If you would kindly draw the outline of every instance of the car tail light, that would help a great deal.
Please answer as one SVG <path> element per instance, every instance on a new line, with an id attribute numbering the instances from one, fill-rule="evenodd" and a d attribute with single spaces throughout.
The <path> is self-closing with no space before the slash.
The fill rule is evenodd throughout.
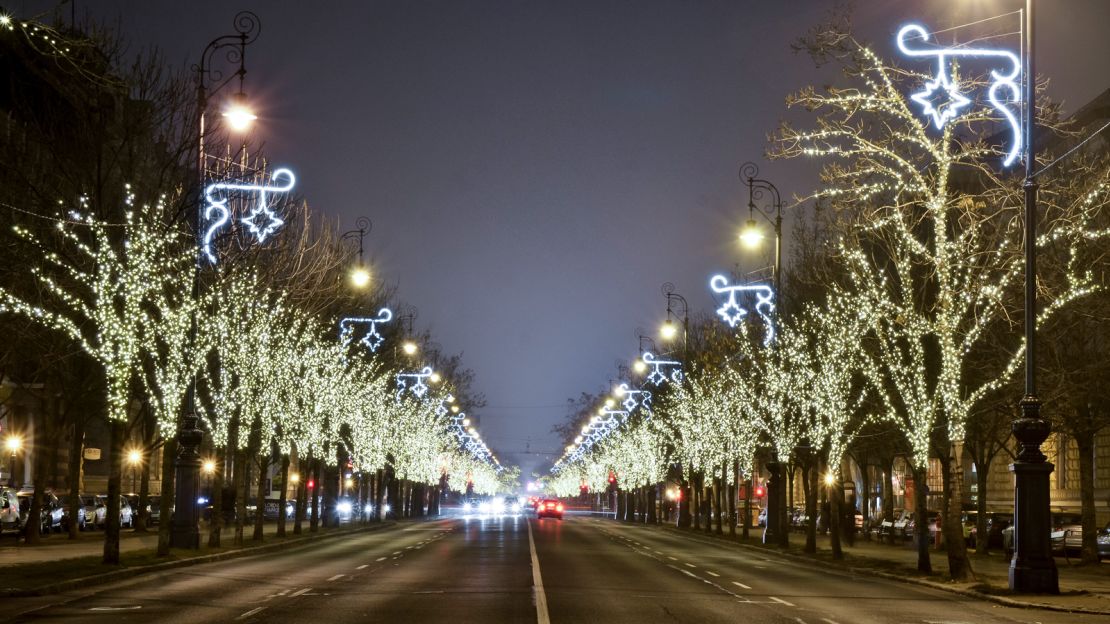
<path id="1" fill-rule="evenodd" d="M 556 511 L 561 512 L 565 511 L 564 510 L 564 507 L 561 503 L 556 506 Z"/>
<path id="2" fill-rule="evenodd" d="M 556 506 L 552 503 L 547 503 L 546 506 L 546 508 L 551 509 L 555 507 Z"/>

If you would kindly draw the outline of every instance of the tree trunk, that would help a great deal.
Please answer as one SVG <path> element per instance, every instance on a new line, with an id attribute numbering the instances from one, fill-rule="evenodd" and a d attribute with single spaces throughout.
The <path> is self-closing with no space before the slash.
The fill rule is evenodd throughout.
<path id="1" fill-rule="evenodd" d="M 162 448 L 162 454 L 160 504 L 160 520 L 158 530 L 157 556 L 167 556 L 170 551 L 172 528 L 172 517 L 174 509 L 175 487 L 175 461 L 177 453 L 177 437 L 170 437 L 164 441 Z"/>
<path id="2" fill-rule="evenodd" d="M 737 514 L 736 502 L 737 494 L 737 489 L 740 483 L 739 474 L 739 467 L 738 460 L 734 460 L 732 467 L 733 469 L 733 477 L 732 484 L 728 486 L 728 492 L 727 499 L 729 522 L 729 536 L 735 538 L 736 534 Z M 728 468 L 726 465 L 723 470 L 723 480 L 727 483 L 727 476 Z"/>
<path id="3" fill-rule="evenodd" d="M 677 527 L 681 529 L 690 528 L 692 523 L 692 516 L 690 508 L 692 501 L 692 490 L 688 479 L 683 479 L 680 474 L 679 485 L 679 491 Z"/>
<path id="4" fill-rule="evenodd" d="M 277 537 L 282 538 L 286 537 L 286 508 L 288 501 L 288 489 L 290 460 L 289 456 L 286 452 L 281 459 L 281 492 L 279 496 L 276 533 Z"/>
<path id="5" fill-rule="evenodd" d="M 976 533 L 975 548 L 977 553 L 985 555 L 989 549 L 989 533 L 987 511 L 987 493 L 989 474 L 989 460 L 982 465 L 976 464 L 977 499 L 976 504 L 977 513 L 976 522 Z"/>
<path id="6" fill-rule="evenodd" d="M 818 485 L 817 480 L 817 469 L 812 461 L 804 465 L 803 476 L 803 492 L 805 500 L 805 508 L 806 520 L 805 525 L 806 539 L 804 553 L 817 553 L 816 532 L 817 502 Z"/>
<path id="7" fill-rule="evenodd" d="M 745 496 L 745 501 L 743 513 L 742 537 L 746 543 L 750 537 L 751 514 L 752 506 L 753 490 L 755 482 L 754 478 L 755 472 L 754 465 L 749 465 L 749 476 L 746 481 Z M 738 478 L 739 480 L 738 463 L 736 465 Z"/>
<path id="8" fill-rule="evenodd" d="M 147 532 L 150 514 L 147 509 L 149 504 L 150 488 L 150 472 L 151 466 L 150 459 L 153 453 L 154 447 L 154 440 L 148 440 L 145 449 L 145 457 L 142 464 L 142 469 L 140 477 L 139 496 L 138 501 L 139 509 L 134 521 L 134 532 L 143 533 Z"/>
<path id="9" fill-rule="evenodd" d="M 945 543 L 951 580 L 966 581 L 974 578 L 963 535 L 955 471 L 952 465 L 954 461 L 958 461 L 958 456 L 954 456 L 952 444 L 948 446 L 948 451 L 941 456 L 942 475 L 944 486 L 941 515 L 941 529 Z"/>
<path id="10" fill-rule="evenodd" d="M 271 462 L 270 454 L 258 455 L 258 482 L 256 490 L 256 500 L 253 536 L 252 537 L 253 541 L 260 542 L 264 540 L 264 522 L 266 493 L 266 480 L 265 476 Z M 283 510 L 279 510 L 279 517 Z"/>
<path id="11" fill-rule="evenodd" d="M 320 519 L 320 507 L 319 509 L 320 498 L 317 494 L 320 487 L 319 481 L 320 473 L 320 459 L 312 459 L 311 478 L 313 482 L 313 486 L 309 491 L 310 507 L 311 505 L 310 532 L 318 532 Z"/>
<path id="12" fill-rule="evenodd" d="M 211 489 L 210 493 L 212 508 L 208 522 L 209 533 L 208 544 L 209 548 L 217 548 L 221 546 L 221 537 L 224 524 L 223 502 L 224 498 L 226 461 L 226 448 L 216 449 L 217 457 L 216 468 L 211 478 Z"/>
<path id="13" fill-rule="evenodd" d="M 843 554 L 841 540 L 841 517 L 843 505 L 843 482 L 837 468 L 832 484 L 828 487 L 829 513 L 828 523 L 830 534 L 830 542 L 833 559 L 838 560 L 843 559 Z M 830 466 L 830 473 L 833 471 Z"/>
<path id="14" fill-rule="evenodd" d="M 385 498 L 385 489 L 384 485 L 385 469 L 376 469 L 374 492 L 374 508 L 375 520 L 380 522 L 384 519 L 383 506 Z"/>
<path id="15" fill-rule="evenodd" d="M 237 546 L 242 546 L 244 542 L 244 526 L 246 514 L 246 497 L 248 489 L 247 452 L 237 448 L 234 452 L 233 480 L 235 513 L 234 534 L 233 543 Z"/>
<path id="16" fill-rule="evenodd" d="M 120 506 L 121 484 L 122 452 L 125 424 L 117 421 L 110 421 L 109 426 L 110 430 L 109 471 L 107 499 L 105 538 L 103 552 L 103 564 L 118 565 L 120 560 L 119 548 L 120 544 Z"/>
<path id="17" fill-rule="evenodd" d="M 647 522 L 650 524 L 657 524 L 659 520 L 656 507 L 658 488 L 657 484 L 653 484 L 647 488 L 647 509 L 648 517 Z"/>
<path id="18" fill-rule="evenodd" d="M 296 496 L 295 513 L 293 531 L 293 535 L 301 535 L 303 530 L 303 524 L 306 514 L 308 502 L 307 483 L 309 477 L 308 462 L 298 449 L 298 480 L 296 488 Z"/>
<path id="19" fill-rule="evenodd" d="M 891 458 L 883 462 L 883 472 L 882 493 L 883 499 L 881 507 L 883 521 L 890 522 L 894 522 L 894 511 L 893 498 L 894 494 L 893 485 L 893 473 L 894 459 Z"/>
<path id="20" fill-rule="evenodd" d="M 1096 538 L 1100 529 L 1096 525 L 1095 494 L 1094 495 L 1095 456 L 1094 434 L 1083 436 L 1074 436 L 1077 442 L 1079 459 L 1082 541 L 1081 559 L 1083 563 L 1098 564 L 1099 560 Z"/>
<path id="21" fill-rule="evenodd" d="M 927 467 L 914 467 L 912 471 L 914 482 L 914 540 L 918 555 L 917 568 L 919 572 L 932 574 L 929 546 L 929 532 L 926 520 L 928 487 L 926 482 L 927 474 Z"/>
<path id="22" fill-rule="evenodd" d="M 720 477 L 714 476 L 713 499 L 715 508 L 714 513 L 714 521 L 715 531 L 717 535 L 724 535 L 722 522 L 724 514 L 722 502 L 723 502 L 723 496 L 722 481 Z M 725 481 L 727 483 L 727 475 Z"/>
<path id="23" fill-rule="evenodd" d="M 69 539 L 77 539 L 80 528 L 79 520 L 84 511 L 80 497 L 81 491 L 80 486 L 83 457 L 84 427 L 84 419 L 78 416 L 73 424 L 71 441 L 69 451 L 69 462 L 67 476 L 69 487 L 69 516 L 71 520 L 68 529 Z"/>

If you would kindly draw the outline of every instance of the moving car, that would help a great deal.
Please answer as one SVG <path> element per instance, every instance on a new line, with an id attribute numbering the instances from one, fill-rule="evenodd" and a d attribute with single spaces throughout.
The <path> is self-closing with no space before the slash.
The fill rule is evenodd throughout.
<path id="1" fill-rule="evenodd" d="M 536 513 L 537 518 L 551 517 L 563 519 L 565 507 L 561 502 L 555 499 L 545 499 L 538 505 Z"/>

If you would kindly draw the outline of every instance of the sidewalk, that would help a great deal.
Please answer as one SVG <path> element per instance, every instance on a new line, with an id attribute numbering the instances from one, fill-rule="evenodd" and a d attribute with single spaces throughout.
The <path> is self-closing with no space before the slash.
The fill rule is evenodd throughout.
<path id="1" fill-rule="evenodd" d="M 39 545 L 31 546 L 25 545 L 13 534 L 0 535 L 0 560 L 7 565 L 41 562 L 102 555 L 104 544 L 104 530 L 80 532 L 77 540 L 70 540 L 67 533 L 44 535 Z M 158 541 L 158 528 L 156 524 L 144 533 L 137 533 L 130 529 L 120 530 L 120 554 L 156 548 Z M 234 536 L 234 527 L 225 527 L 221 532 L 221 544 L 231 545 Z M 264 538 L 272 538 L 276 536 L 277 522 L 265 522 L 264 527 Z M 247 544 L 252 541 L 253 525 L 244 526 L 244 537 Z M 201 529 L 201 545 L 207 544 L 208 528 L 202 522 Z M 293 523 L 290 519 L 286 525 L 287 535 L 292 536 Z M 310 524 L 306 521 L 302 528 L 307 534 Z"/>
<path id="2" fill-rule="evenodd" d="M 999 550 L 986 555 L 968 554 L 975 577 L 973 582 L 952 582 L 947 577 L 948 565 L 945 550 L 930 549 L 932 576 L 917 572 L 917 554 L 911 542 L 895 545 L 859 539 L 851 546 L 842 542 L 844 559 L 838 562 L 832 559 L 830 537 L 818 534 L 816 555 L 804 554 L 805 533 L 790 533 L 790 546 L 787 552 L 760 543 L 762 529 L 752 530 L 750 540 L 745 544 L 738 535 L 735 542 L 726 536 L 709 535 L 703 532 L 672 530 L 694 537 L 720 539 L 744 547 L 776 552 L 792 559 L 841 567 L 847 570 L 925 585 L 1011 606 L 1104 614 L 1110 615 L 1110 563 L 1082 566 L 1073 558 L 1070 564 L 1064 557 L 1056 557 L 1061 594 L 1057 595 L 1030 595 L 1010 594 L 1008 587 L 1009 562 Z"/>

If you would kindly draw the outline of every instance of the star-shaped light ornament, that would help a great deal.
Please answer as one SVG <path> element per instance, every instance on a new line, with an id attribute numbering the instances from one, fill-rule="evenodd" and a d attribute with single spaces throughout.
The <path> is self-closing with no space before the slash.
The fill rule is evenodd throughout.
<path id="1" fill-rule="evenodd" d="M 280 218 L 267 206 L 260 203 L 248 216 L 240 220 L 247 225 L 251 233 L 259 243 L 265 242 L 268 237 L 275 232 L 283 225 L 284 221 Z"/>
<path id="2" fill-rule="evenodd" d="M 948 121 L 957 118 L 961 113 L 961 109 L 969 105 L 972 101 L 960 93 L 957 85 L 952 83 L 946 72 L 940 71 L 937 77 L 926 83 L 923 91 L 911 95 L 911 99 L 922 105 L 924 114 L 931 116 L 937 129 L 941 129 Z"/>

